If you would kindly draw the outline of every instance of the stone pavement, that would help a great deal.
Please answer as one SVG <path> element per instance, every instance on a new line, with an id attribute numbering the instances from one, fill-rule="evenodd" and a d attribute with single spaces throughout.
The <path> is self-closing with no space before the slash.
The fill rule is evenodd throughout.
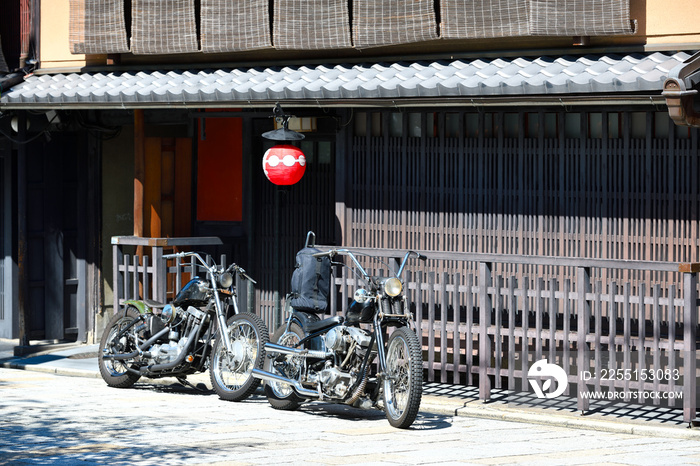
<path id="1" fill-rule="evenodd" d="M 240 403 L 224 403 L 214 393 L 197 391 L 177 384 L 155 385 L 145 382 L 128 389 L 112 389 L 98 378 L 66 377 L 50 373 L 0 368 L 0 465 L 187 465 L 336 465 L 349 464 L 372 465 L 513 465 L 573 465 L 596 464 L 641 466 L 690 465 L 700 463 L 700 442 L 678 438 L 641 436 L 448 414 L 435 414 L 423 409 L 411 428 L 404 430 L 392 428 L 381 412 L 319 402 L 306 404 L 298 411 L 288 412 L 273 410 L 260 392 Z"/>
<path id="2" fill-rule="evenodd" d="M 522 393 L 494 390 L 492 400 L 486 403 L 478 400 L 478 388 L 426 382 L 421 407 L 421 413 L 447 416 L 498 420 L 536 424 L 552 427 L 561 427 L 654 437 L 700 440 L 700 428 L 691 428 L 683 421 L 682 407 L 673 408 L 632 404 L 620 402 L 591 401 L 591 409 L 583 417 L 576 407 L 576 399 L 563 397 L 549 400 L 539 400 L 531 393 Z M 37 353 L 15 358 L 12 349 L 18 340 L 0 340 L 0 367 L 5 368 L 89 378 L 100 378 L 97 362 L 98 345 L 48 345 L 46 351 L 41 351 L 42 345 L 37 345 Z M 209 375 L 205 373 L 187 377 L 192 384 L 204 384 L 210 389 Z M 170 385 L 178 383 L 172 378 L 155 380 L 140 379 L 154 385 Z"/>

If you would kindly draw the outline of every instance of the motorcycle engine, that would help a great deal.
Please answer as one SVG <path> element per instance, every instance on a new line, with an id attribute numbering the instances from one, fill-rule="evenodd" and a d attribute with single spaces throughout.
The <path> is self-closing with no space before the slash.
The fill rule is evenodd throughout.
<path id="1" fill-rule="evenodd" d="M 356 327 L 347 327 L 342 325 L 333 328 L 322 336 L 327 349 L 335 352 L 337 364 L 327 361 L 325 367 L 317 374 L 326 395 L 339 398 L 344 398 L 355 381 L 360 363 L 368 348 L 372 337 L 365 331 Z"/>
<path id="2" fill-rule="evenodd" d="M 166 364 L 176 360 L 187 345 L 188 341 L 188 335 L 198 319 L 202 319 L 206 317 L 205 313 L 191 306 L 184 310 L 179 307 L 172 306 L 168 311 L 170 314 L 160 315 L 161 319 L 171 323 L 172 327 L 168 334 L 168 343 L 156 343 L 149 348 L 150 358 L 155 364 Z"/>
<path id="3" fill-rule="evenodd" d="M 150 352 L 152 358 L 156 364 L 165 364 L 176 360 L 180 353 L 187 343 L 187 337 L 179 338 L 179 334 L 172 330 L 169 335 L 169 342 L 162 344 L 156 344 L 151 347 L 149 352 Z"/>

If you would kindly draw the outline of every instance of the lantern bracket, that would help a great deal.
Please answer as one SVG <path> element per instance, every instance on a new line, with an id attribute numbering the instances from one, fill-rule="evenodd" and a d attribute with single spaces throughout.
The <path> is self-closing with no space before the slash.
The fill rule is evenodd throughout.
<path id="1" fill-rule="evenodd" d="M 277 122 L 282 124 L 282 128 L 264 133 L 261 136 L 267 139 L 277 141 L 288 141 L 301 140 L 306 137 L 302 134 L 288 129 L 289 119 L 294 115 L 286 115 L 278 102 L 277 102 L 273 110 L 273 116 Z"/>

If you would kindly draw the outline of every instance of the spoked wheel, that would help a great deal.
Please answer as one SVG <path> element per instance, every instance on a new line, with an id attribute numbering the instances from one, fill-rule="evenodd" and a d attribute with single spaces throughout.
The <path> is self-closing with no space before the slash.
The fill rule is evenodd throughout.
<path id="1" fill-rule="evenodd" d="M 99 346 L 98 359 L 99 370 L 102 377 L 109 386 L 117 388 L 127 388 L 132 386 L 141 376 L 128 370 L 128 368 L 133 365 L 134 359 L 105 359 L 104 355 L 112 355 L 127 354 L 136 351 L 136 344 L 132 336 L 127 333 L 119 337 L 119 333 L 136 319 L 140 315 L 137 309 L 129 306 L 124 312 L 120 312 L 112 317 L 104 332 Z"/>
<path id="2" fill-rule="evenodd" d="M 419 410 L 422 394 L 422 352 L 419 340 L 414 332 L 407 327 L 399 327 L 390 335 L 386 357 L 386 375 L 383 385 L 384 408 L 386 416 L 392 426 L 399 428 L 408 428 L 414 421 Z"/>
<path id="3" fill-rule="evenodd" d="M 231 344 L 231 353 L 228 352 L 225 344 L 219 335 L 214 343 L 210 372 L 210 378 L 214 389 L 221 399 L 229 401 L 240 401 L 250 396 L 259 385 L 260 381 L 252 376 L 252 370 L 256 368 L 261 369 L 264 361 L 264 346 L 269 340 L 267 327 L 258 316 L 248 313 L 242 313 L 229 318 L 227 325 L 227 330 Z"/>
<path id="4" fill-rule="evenodd" d="M 276 409 L 290 411 L 298 409 L 301 404 L 303 399 L 297 395 L 289 384 L 271 381 L 267 381 L 264 387 L 265 393 L 271 406 Z M 290 379 L 297 379 L 300 375 L 302 362 L 300 357 L 291 355 L 280 356 L 276 355 L 270 355 L 266 358 L 264 370 L 275 374 L 279 374 Z M 290 324 L 289 331 L 285 333 L 286 325 L 281 326 L 273 335 L 271 341 L 280 345 L 290 347 L 294 347 L 304 336 L 303 330 L 295 323 Z"/>

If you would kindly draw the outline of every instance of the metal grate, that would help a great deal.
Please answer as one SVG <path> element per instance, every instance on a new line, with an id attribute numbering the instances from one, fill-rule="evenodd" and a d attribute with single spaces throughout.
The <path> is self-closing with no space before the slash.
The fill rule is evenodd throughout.
<path id="1" fill-rule="evenodd" d="M 70 0 L 70 11 L 69 40 L 71 53 L 79 54 L 125 53 L 129 51 L 127 40 L 123 0 Z"/>
<path id="2" fill-rule="evenodd" d="M 433 1 L 419 0 L 408 1 L 402 0 L 353 0 L 353 43 L 356 48 L 364 48 L 426 41 L 437 39 L 437 27 Z"/>
<path id="3" fill-rule="evenodd" d="M 269 2 L 265 0 L 250 0 L 245 2 L 225 0 L 202 0 L 201 9 L 201 43 L 202 51 L 206 53 L 217 53 L 243 51 L 261 49 L 271 47 L 270 32 L 270 19 Z"/>
<path id="4" fill-rule="evenodd" d="M 276 49 L 291 49 L 308 50 L 348 48 L 352 46 L 350 34 L 350 24 L 348 4 L 346 0 L 274 0 L 273 42 Z"/>
<path id="5" fill-rule="evenodd" d="M 137 54 L 169 54 L 198 52 L 198 46 L 195 9 L 195 0 L 132 0 L 132 53 Z"/>

